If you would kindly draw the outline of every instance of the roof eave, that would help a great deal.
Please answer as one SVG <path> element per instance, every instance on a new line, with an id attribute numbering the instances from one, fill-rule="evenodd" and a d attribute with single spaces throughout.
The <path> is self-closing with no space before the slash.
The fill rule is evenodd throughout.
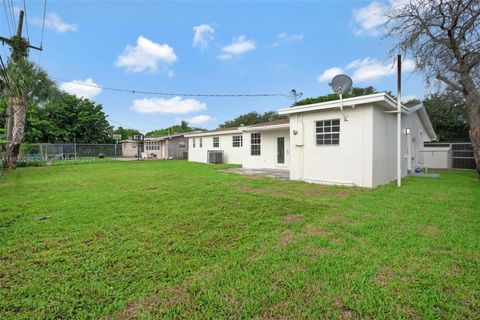
<path id="1" fill-rule="evenodd" d="M 343 99 L 342 103 L 344 107 L 354 106 L 373 103 L 385 102 L 381 105 L 388 109 L 395 110 L 396 108 L 396 103 L 394 99 L 387 94 L 382 92 L 374 94 L 362 96 Z M 282 115 L 321 110 L 331 109 L 340 107 L 340 99 L 331 101 L 313 104 L 294 107 L 279 109 L 278 113 Z"/>
<path id="2" fill-rule="evenodd" d="M 261 126 L 253 127 L 249 127 L 247 126 L 240 129 L 241 130 L 244 132 L 264 131 L 268 131 L 282 129 L 288 129 L 290 128 L 290 124 L 288 123 L 283 123 L 285 124 L 271 125 Z"/>

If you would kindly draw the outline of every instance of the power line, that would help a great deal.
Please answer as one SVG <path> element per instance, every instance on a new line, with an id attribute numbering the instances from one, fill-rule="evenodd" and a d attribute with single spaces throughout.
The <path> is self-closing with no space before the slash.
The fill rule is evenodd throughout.
<path id="1" fill-rule="evenodd" d="M 83 86 L 98 88 L 106 90 L 129 93 L 134 94 L 142 94 L 164 96 L 172 96 L 195 97 L 272 97 L 279 96 L 283 97 L 290 98 L 290 94 L 276 93 L 269 93 L 247 94 L 217 94 L 189 93 L 184 93 L 164 92 L 148 91 L 131 89 L 127 89 L 111 87 L 107 87 L 93 84 L 89 84 L 81 82 L 75 81 L 70 81 L 54 76 L 50 76 L 53 78 L 61 81 L 68 82 Z"/>
<path id="2" fill-rule="evenodd" d="M 26 27 L 27 37 L 28 42 L 30 42 L 29 33 L 28 21 L 26 5 L 26 0 L 23 0 L 23 4 L 25 15 L 25 23 Z"/>
<path id="3" fill-rule="evenodd" d="M 11 16 L 12 26 L 14 30 L 15 28 L 15 26 L 17 22 L 16 21 L 15 15 L 14 12 L 14 6 L 12 0 L 10 0 L 9 3 L 10 12 Z"/>
<path id="4" fill-rule="evenodd" d="M 7 25 L 9 30 L 9 34 L 11 37 L 12 33 L 12 30 L 9 16 L 5 0 L 1 1 L 3 2 L 4 10 L 7 22 Z"/>
<path id="5" fill-rule="evenodd" d="M 123 128 L 133 130 L 137 130 L 137 131 L 145 133 L 149 131 L 133 127 L 116 121 L 111 119 L 109 119 L 109 122 L 111 122 Z"/>
<path id="6" fill-rule="evenodd" d="M 43 48 L 44 31 L 45 27 L 46 11 L 47 5 L 47 0 L 44 0 L 44 8 L 43 15 L 42 28 L 41 35 L 40 48 L 44 49 Z"/>

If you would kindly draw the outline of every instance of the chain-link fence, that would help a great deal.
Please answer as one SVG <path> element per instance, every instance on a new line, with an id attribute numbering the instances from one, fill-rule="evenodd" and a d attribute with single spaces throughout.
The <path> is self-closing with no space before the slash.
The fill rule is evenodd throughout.
<path id="1" fill-rule="evenodd" d="M 57 160 L 65 160 L 82 158 L 87 157 L 108 157 L 112 158 L 117 157 L 122 157 L 122 148 L 121 144 L 87 144 L 65 143 L 63 144 L 39 144 L 29 150 L 28 154 L 32 156 L 38 156 L 43 159 L 48 161 Z"/>

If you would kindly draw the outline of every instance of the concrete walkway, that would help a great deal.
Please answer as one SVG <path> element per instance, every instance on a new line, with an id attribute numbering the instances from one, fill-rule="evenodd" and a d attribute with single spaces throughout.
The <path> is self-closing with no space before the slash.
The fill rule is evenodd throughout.
<path id="1" fill-rule="evenodd" d="M 260 169 L 238 168 L 230 168 L 232 169 L 227 169 L 221 170 L 219 171 L 236 173 L 238 174 L 250 176 L 262 176 L 279 179 L 285 180 L 289 180 L 290 172 L 288 169 L 268 169 L 270 168 Z"/>

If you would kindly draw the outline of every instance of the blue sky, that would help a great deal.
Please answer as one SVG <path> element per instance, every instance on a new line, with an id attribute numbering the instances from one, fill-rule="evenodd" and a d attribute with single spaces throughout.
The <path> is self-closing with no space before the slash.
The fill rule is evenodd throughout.
<path id="1" fill-rule="evenodd" d="M 293 102 L 285 97 L 238 98 L 178 97 L 122 93 L 75 84 L 68 81 L 79 81 L 102 86 L 160 92 L 227 93 L 287 93 L 293 88 L 303 92 L 305 98 L 332 92 L 327 83 L 335 73 L 343 72 L 351 76 L 356 86 L 373 86 L 380 90 L 396 90 L 393 59 L 387 55 L 392 42 L 383 38 L 379 25 L 382 21 L 382 13 L 395 3 L 387 1 L 310 1 L 306 2 L 266 1 L 165 2 L 157 1 L 49 1 L 47 6 L 46 25 L 42 53 L 31 51 L 31 58 L 45 68 L 64 90 L 90 98 L 103 105 L 111 123 L 147 131 L 172 125 L 183 119 L 189 119 L 192 125 L 214 129 L 218 124 L 250 111 L 264 112 L 288 106 Z M 27 17 L 30 41 L 36 46 L 40 41 L 44 1 L 27 1 Z M 414 64 L 408 59 L 405 63 L 403 96 L 422 97 L 425 93 L 422 77 L 411 73 Z M 9 35 L 5 12 L 1 12 L 0 34 Z M 23 8 L 23 1 L 13 0 L 14 8 Z M 7 47 L 3 47 L 0 52 L 4 58 L 8 55 Z"/>

